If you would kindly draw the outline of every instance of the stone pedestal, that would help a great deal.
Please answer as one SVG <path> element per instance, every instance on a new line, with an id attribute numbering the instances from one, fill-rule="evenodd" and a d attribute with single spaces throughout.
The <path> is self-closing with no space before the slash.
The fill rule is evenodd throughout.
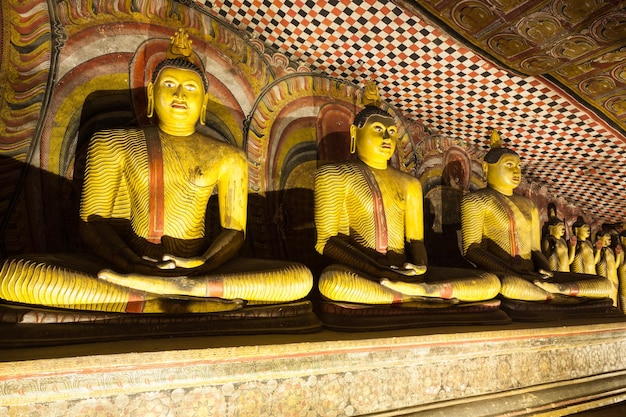
<path id="1" fill-rule="evenodd" d="M 66 348 L 66 357 L 31 360 L 13 360 L 0 363 L 0 417 L 21 415 L 49 417 L 64 416 L 302 416 L 411 415 L 419 416 L 564 415 L 626 400 L 626 323 L 605 323 L 532 328 L 514 323 L 496 330 L 481 329 L 463 330 L 448 329 L 442 334 L 421 331 L 381 332 L 374 334 L 343 334 L 324 331 L 316 335 L 252 337 L 224 339 L 221 348 L 219 337 L 206 342 L 203 348 L 194 347 L 203 342 L 196 339 L 159 340 L 128 342 L 125 353 L 98 353 L 98 344 L 89 345 L 94 354 L 86 354 L 86 347 L 57 347 L 56 357 Z M 20 356 L 15 352 L 4 351 L 4 358 Z M 154 351 L 132 352 L 133 342 L 137 349 Z M 79 356 L 71 357 L 74 348 Z"/>

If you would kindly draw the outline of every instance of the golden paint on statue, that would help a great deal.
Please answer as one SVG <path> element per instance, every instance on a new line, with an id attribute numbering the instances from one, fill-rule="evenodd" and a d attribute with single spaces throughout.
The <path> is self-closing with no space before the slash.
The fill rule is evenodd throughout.
<path id="1" fill-rule="evenodd" d="M 610 232 L 602 230 L 596 234 L 596 273 L 601 276 L 607 278 L 612 284 L 611 294 L 610 296 L 613 301 L 614 306 L 618 306 L 618 287 L 619 285 L 618 270 L 621 254 L 621 246 L 616 246 L 617 251 L 612 248 L 612 237 Z"/>
<path id="2" fill-rule="evenodd" d="M 571 271 L 577 273 L 596 274 L 596 265 L 599 253 L 594 251 L 593 243 L 590 241 L 591 231 L 590 225 L 586 223 L 582 217 L 579 217 L 572 226 L 572 230 L 576 238 L 576 243 L 574 259 L 571 264 Z"/>
<path id="3" fill-rule="evenodd" d="M 542 238 L 541 250 L 547 259 L 551 270 L 553 271 L 570 272 L 570 264 L 574 261 L 576 238 L 570 239 L 569 242 L 565 240 L 566 227 L 564 221 L 557 217 L 556 206 L 551 203 L 548 208 L 548 221 L 544 227 L 544 235 Z"/>
<path id="4" fill-rule="evenodd" d="M 461 301 L 478 301 L 491 299 L 497 295 L 500 283 L 495 275 L 472 270 L 464 270 L 464 276 L 450 275 L 451 267 L 443 274 L 427 267 L 427 258 L 424 243 L 422 187 L 418 179 L 389 166 L 388 161 L 395 152 L 397 128 L 394 119 L 386 112 L 375 106 L 367 106 L 356 117 L 350 129 L 351 143 L 350 150 L 358 155 L 358 161 L 327 164 L 317 169 L 315 181 L 315 224 L 317 232 L 316 250 L 336 262 L 322 272 L 319 282 L 320 293 L 331 301 L 378 305 L 400 304 L 424 306 L 424 301 L 447 300 L 446 306 Z M 368 102 L 373 104 L 372 87 L 368 85 Z"/>
<path id="5" fill-rule="evenodd" d="M 605 298 L 611 295 L 611 284 L 605 277 L 564 272 L 552 272 L 548 261 L 541 250 L 541 230 L 538 209 L 532 200 L 513 192 L 521 182 L 521 158 L 512 150 L 501 147 L 499 135 L 495 131 L 492 136 L 492 149 L 485 155 L 483 167 L 487 180 L 488 187 L 465 195 L 462 202 L 463 255 L 480 268 L 497 273 L 500 277 L 502 284 L 500 292 L 503 297 L 514 300 L 535 301 L 558 301 L 566 302 L 569 297 Z"/>
<path id="6" fill-rule="evenodd" d="M 626 313 L 626 230 L 622 230 L 619 235 L 619 244 L 620 252 L 618 255 L 618 267 L 617 271 L 618 275 L 618 307 L 622 313 Z"/>
<path id="7" fill-rule="evenodd" d="M 235 258 L 245 239 L 248 184 L 248 168 L 245 154 L 239 149 L 196 131 L 196 122 L 203 123 L 207 105 L 207 80 L 202 69 L 190 61 L 191 43 L 186 33 L 180 29 L 172 38 L 166 59 L 158 65 L 147 88 L 149 117 L 156 113 L 158 128 L 103 130 L 94 135 L 89 145 L 80 211 L 81 235 L 98 257 L 48 255 L 6 260 L 0 273 L 0 298 L 9 301 L 52 307 L 100 311 L 181 313 L 237 310 L 246 304 L 279 303 L 302 299 L 312 287 L 312 273 L 303 265 L 290 262 L 255 260 Z M 221 233 L 210 242 L 205 232 L 205 219 L 208 201 L 216 189 L 218 199 Z"/>

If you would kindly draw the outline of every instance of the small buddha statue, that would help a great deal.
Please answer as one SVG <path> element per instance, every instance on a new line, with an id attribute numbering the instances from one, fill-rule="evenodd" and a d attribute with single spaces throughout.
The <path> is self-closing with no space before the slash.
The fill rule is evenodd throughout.
<path id="1" fill-rule="evenodd" d="M 596 274 L 596 265 L 598 261 L 599 252 L 594 250 L 594 246 L 590 239 L 591 233 L 591 228 L 580 215 L 572 226 L 572 230 L 576 238 L 576 242 L 574 258 L 571 264 L 571 271 L 577 273 Z"/>
<path id="2" fill-rule="evenodd" d="M 626 230 L 622 230 L 619 235 L 619 239 L 618 268 L 618 279 L 619 283 L 618 288 L 618 307 L 622 313 L 626 313 Z"/>
<path id="3" fill-rule="evenodd" d="M 528 301 L 536 301 L 567 302 L 567 298 L 576 297 L 603 298 L 611 297 L 612 284 L 604 277 L 566 272 L 552 271 L 549 263 L 541 250 L 541 231 L 538 209 L 532 200 L 513 192 L 521 182 L 521 161 L 517 153 L 502 146 L 499 134 L 494 131 L 491 137 L 491 149 L 484 157 L 483 168 L 487 182 L 487 187 L 465 195 L 461 205 L 462 219 L 463 253 L 466 258 L 480 268 L 497 273 L 501 280 L 501 295 L 508 299 Z"/>
<path id="4" fill-rule="evenodd" d="M 195 124 L 204 122 L 208 101 L 208 84 L 204 71 L 194 62 L 189 36 L 181 29 L 173 36 L 165 59 L 157 66 L 147 87 L 148 117 L 157 117 L 157 127 L 105 130 L 95 134 L 89 144 L 80 209 L 80 235 L 96 255 L 92 256 L 45 255 L 7 259 L 0 270 L 0 298 L 14 302 L 59 308 L 114 312 L 165 313 L 216 312 L 238 309 L 247 304 L 279 303 L 302 299 L 312 288 L 312 273 L 303 265 L 290 262 L 236 258 L 245 238 L 248 185 L 248 167 L 244 152 L 224 142 L 197 132 Z M 211 241 L 207 235 L 205 219 L 208 201 L 217 192 L 221 233 Z"/>
<path id="5" fill-rule="evenodd" d="M 615 246 L 615 251 L 612 245 L 612 236 L 609 231 L 601 230 L 596 235 L 596 247 L 595 249 L 597 262 L 596 263 L 596 272 L 597 274 L 606 278 L 611 282 L 612 286 L 611 296 L 614 306 L 618 306 L 618 292 L 619 282 L 618 273 L 619 261 L 621 258 L 621 247 L 618 245 Z"/>
<path id="6" fill-rule="evenodd" d="M 356 161 L 334 163 L 321 166 L 316 172 L 314 217 L 317 234 L 316 251 L 335 262 L 322 271 L 319 281 L 320 294 L 329 300 L 370 305 L 381 305 L 421 303 L 431 300 L 445 300 L 457 302 L 490 300 L 498 294 L 499 281 L 495 275 L 469 269 L 460 274 L 452 268 L 429 268 L 424 243 L 423 206 L 422 188 L 418 179 L 387 164 L 396 149 L 398 128 L 391 115 L 375 105 L 368 105 L 356 115 L 350 130 L 350 152 L 358 155 Z M 372 97 L 372 88 L 370 83 L 367 89 L 368 104 L 379 101 Z"/>
<path id="7" fill-rule="evenodd" d="M 564 237 L 566 231 L 565 222 L 557 217 L 556 206 L 551 202 L 548 207 L 548 212 L 549 218 L 544 227 L 545 231 L 542 240 L 541 248 L 548 261 L 551 271 L 570 272 L 570 265 L 573 261 L 575 253 L 575 238 L 566 241 Z"/>

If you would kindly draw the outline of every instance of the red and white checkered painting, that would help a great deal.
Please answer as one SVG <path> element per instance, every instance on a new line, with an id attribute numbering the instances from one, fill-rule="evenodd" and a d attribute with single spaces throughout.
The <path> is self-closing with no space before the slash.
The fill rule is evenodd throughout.
<path id="1" fill-rule="evenodd" d="M 372 79 L 377 81 L 384 100 L 401 110 L 408 119 L 419 120 L 433 132 L 459 137 L 487 150 L 489 133 L 493 129 L 499 130 L 506 144 L 519 152 L 523 160 L 527 179 L 546 186 L 550 191 L 581 207 L 588 214 L 608 222 L 626 221 L 625 199 L 626 189 L 626 135 L 547 79 L 514 74 L 485 59 L 423 18 L 388 1 L 235 0 L 203 2 L 204 7 L 281 53 L 311 69 L 361 85 Z"/>

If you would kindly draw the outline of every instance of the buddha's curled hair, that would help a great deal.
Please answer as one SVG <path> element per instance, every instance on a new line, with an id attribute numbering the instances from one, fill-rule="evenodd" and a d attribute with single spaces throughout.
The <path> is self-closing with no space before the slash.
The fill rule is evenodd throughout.
<path id="1" fill-rule="evenodd" d="M 359 128 L 362 128 L 365 124 L 368 118 L 373 115 L 379 115 L 391 118 L 394 118 L 389 113 L 376 106 L 372 105 L 368 105 L 356 115 L 353 124 Z"/>
<path id="2" fill-rule="evenodd" d="M 195 72 L 199 75 L 202 80 L 205 91 L 206 93 L 208 90 L 208 81 L 205 74 L 203 70 L 195 64 L 187 59 L 181 58 L 167 58 L 160 62 L 155 69 L 153 73 L 152 80 L 153 84 L 158 76 L 158 75 L 161 70 L 167 67 L 184 69 L 187 70 L 191 70 Z"/>
<path id="3" fill-rule="evenodd" d="M 484 161 L 490 164 L 497 163 L 503 155 L 507 154 L 511 154 L 516 156 L 520 156 L 516 152 L 510 149 L 506 148 L 498 148 L 494 149 L 491 149 L 484 157 Z"/>
<path id="4" fill-rule="evenodd" d="M 503 155 L 510 154 L 520 157 L 516 152 L 510 149 L 503 147 L 499 133 L 497 130 L 493 130 L 491 135 L 490 142 L 490 149 L 484 157 L 484 162 L 491 164 L 497 163 Z"/>

